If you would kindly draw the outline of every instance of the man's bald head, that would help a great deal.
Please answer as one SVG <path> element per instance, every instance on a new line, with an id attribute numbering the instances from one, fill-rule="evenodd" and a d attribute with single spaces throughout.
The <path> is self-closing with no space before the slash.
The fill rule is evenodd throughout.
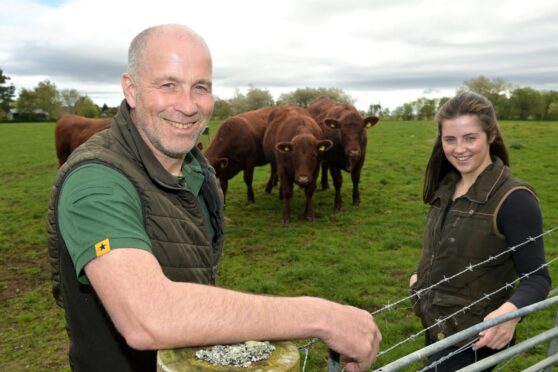
<path id="1" fill-rule="evenodd" d="M 188 40 L 194 43 L 198 43 L 203 46 L 207 51 L 208 55 L 210 55 L 209 49 L 202 37 L 190 28 L 184 25 L 178 24 L 164 24 L 148 28 L 139 33 L 131 42 L 128 53 L 128 73 L 134 78 L 138 77 L 141 72 L 145 52 L 150 41 L 155 38 L 164 37 L 172 38 L 180 40 Z"/>

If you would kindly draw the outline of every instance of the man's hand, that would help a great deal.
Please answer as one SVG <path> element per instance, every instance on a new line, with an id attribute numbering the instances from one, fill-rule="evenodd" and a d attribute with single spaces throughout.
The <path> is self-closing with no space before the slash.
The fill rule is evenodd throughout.
<path id="1" fill-rule="evenodd" d="M 516 318 L 483 331 L 479 333 L 480 340 L 474 345 L 475 350 L 486 346 L 492 349 L 499 350 L 509 344 L 514 334 L 517 323 L 520 321 L 520 318 Z M 484 319 L 485 321 L 502 315 L 509 312 L 517 310 L 517 307 L 511 303 L 507 302 L 489 314 Z"/>
<path id="2" fill-rule="evenodd" d="M 328 330 L 325 331 L 330 335 L 321 339 L 332 349 L 338 352 L 341 356 L 341 360 L 345 365 L 345 371 L 352 372 L 367 371 L 376 360 L 382 336 L 370 313 L 364 310 L 349 306 L 335 304 L 336 307 L 341 306 L 329 313 Z"/>

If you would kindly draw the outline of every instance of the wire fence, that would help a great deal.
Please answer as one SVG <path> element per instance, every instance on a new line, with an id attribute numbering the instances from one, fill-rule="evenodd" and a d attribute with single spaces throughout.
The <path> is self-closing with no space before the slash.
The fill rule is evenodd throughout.
<path id="1" fill-rule="evenodd" d="M 519 248 L 556 231 L 558 227 L 555 227 L 537 236 L 528 238 L 523 242 L 504 251 L 494 256 L 489 256 L 486 260 L 473 264 L 469 263 L 464 269 L 430 286 L 417 291 L 392 303 L 389 303 L 370 313 L 375 316 L 387 310 L 394 311 L 396 306 L 427 293 L 433 289 L 463 274 L 474 270 L 480 266 L 491 262 L 504 255 L 515 252 Z M 490 293 L 484 295 L 477 300 L 448 316 L 441 319 L 437 319 L 436 323 L 396 343 L 387 349 L 382 351 L 378 354 L 379 358 L 408 342 L 416 340 L 420 335 L 463 312 L 468 311 L 473 306 L 488 299 L 499 292 L 514 287 L 520 281 L 530 276 L 557 261 L 558 256 L 533 270 L 520 276 L 515 280 Z M 431 350 L 437 350 L 438 346 L 445 348 L 453 339 L 453 344 L 462 340 L 456 340 L 451 337 L 460 335 L 467 330 L 470 334 L 465 339 L 477 334 L 481 331 L 500 323 L 522 315 L 514 315 L 515 311 L 479 324 L 455 335 L 449 337 L 441 341 L 420 350 L 401 359 L 414 362 L 428 356 Z M 328 366 L 329 372 L 337 372 L 341 370 L 338 353 L 330 351 Z M 313 339 L 298 348 L 305 354 L 302 371 L 306 370 L 309 351 L 320 339 Z M 471 347 L 473 341 L 429 366 L 423 367 L 422 372 L 432 369 L 452 356 L 461 352 Z M 538 310 L 540 306 L 551 306 L 540 304 L 545 302 L 538 303 L 518 310 L 518 312 L 534 308 Z M 376 371 L 395 371 L 401 368 L 391 369 L 393 362 Z M 554 304 L 558 301 L 558 297 L 553 297 L 546 300 L 550 304 Z M 553 295 L 558 291 L 558 287 L 550 291 L 549 296 Z M 436 348 L 429 348 L 436 345 Z M 474 328 L 481 327 L 482 329 Z"/>
<path id="2" fill-rule="evenodd" d="M 542 301 L 502 315 L 498 317 L 485 321 L 446 338 L 433 344 L 423 348 L 378 369 L 376 371 L 380 372 L 397 371 L 404 367 L 420 360 L 459 342 L 470 338 L 482 331 L 515 318 L 522 317 L 526 315 L 545 308 L 551 306 L 558 304 L 558 295 Z M 432 364 L 428 368 L 437 366 Z M 439 360 L 435 363 L 438 364 Z"/>

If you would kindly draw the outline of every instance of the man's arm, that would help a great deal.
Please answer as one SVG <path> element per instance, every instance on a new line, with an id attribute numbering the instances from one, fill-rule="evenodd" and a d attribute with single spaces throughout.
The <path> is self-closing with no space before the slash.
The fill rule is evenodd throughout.
<path id="1" fill-rule="evenodd" d="M 248 294 L 210 286 L 187 283 L 173 282 L 166 278 L 154 256 L 146 251 L 130 248 L 120 248 L 93 260 L 85 266 L 85 273 L 119 331 L 131 347 L 138 349 L 157 349 L 240 342 L 248 340 L 280 340 L 318 337 L 348 360 L 347 370 L 366 370 L 376 358 L 381 335 L 370 313 L 363 310 L 312 297 L 276 297 Z"/>

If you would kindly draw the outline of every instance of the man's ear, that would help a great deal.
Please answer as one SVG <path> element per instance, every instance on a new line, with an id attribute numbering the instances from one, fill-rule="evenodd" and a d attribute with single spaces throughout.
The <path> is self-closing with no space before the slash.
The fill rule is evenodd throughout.
<path id="1" fill-rule="evenodd" d="M 125 98 L 130 108 L 135 108 L 136 104 L 136 89 L 137 89 L 135 81 L 129 73 L 124 73 L 121 78 L 121 84 Z"/>

